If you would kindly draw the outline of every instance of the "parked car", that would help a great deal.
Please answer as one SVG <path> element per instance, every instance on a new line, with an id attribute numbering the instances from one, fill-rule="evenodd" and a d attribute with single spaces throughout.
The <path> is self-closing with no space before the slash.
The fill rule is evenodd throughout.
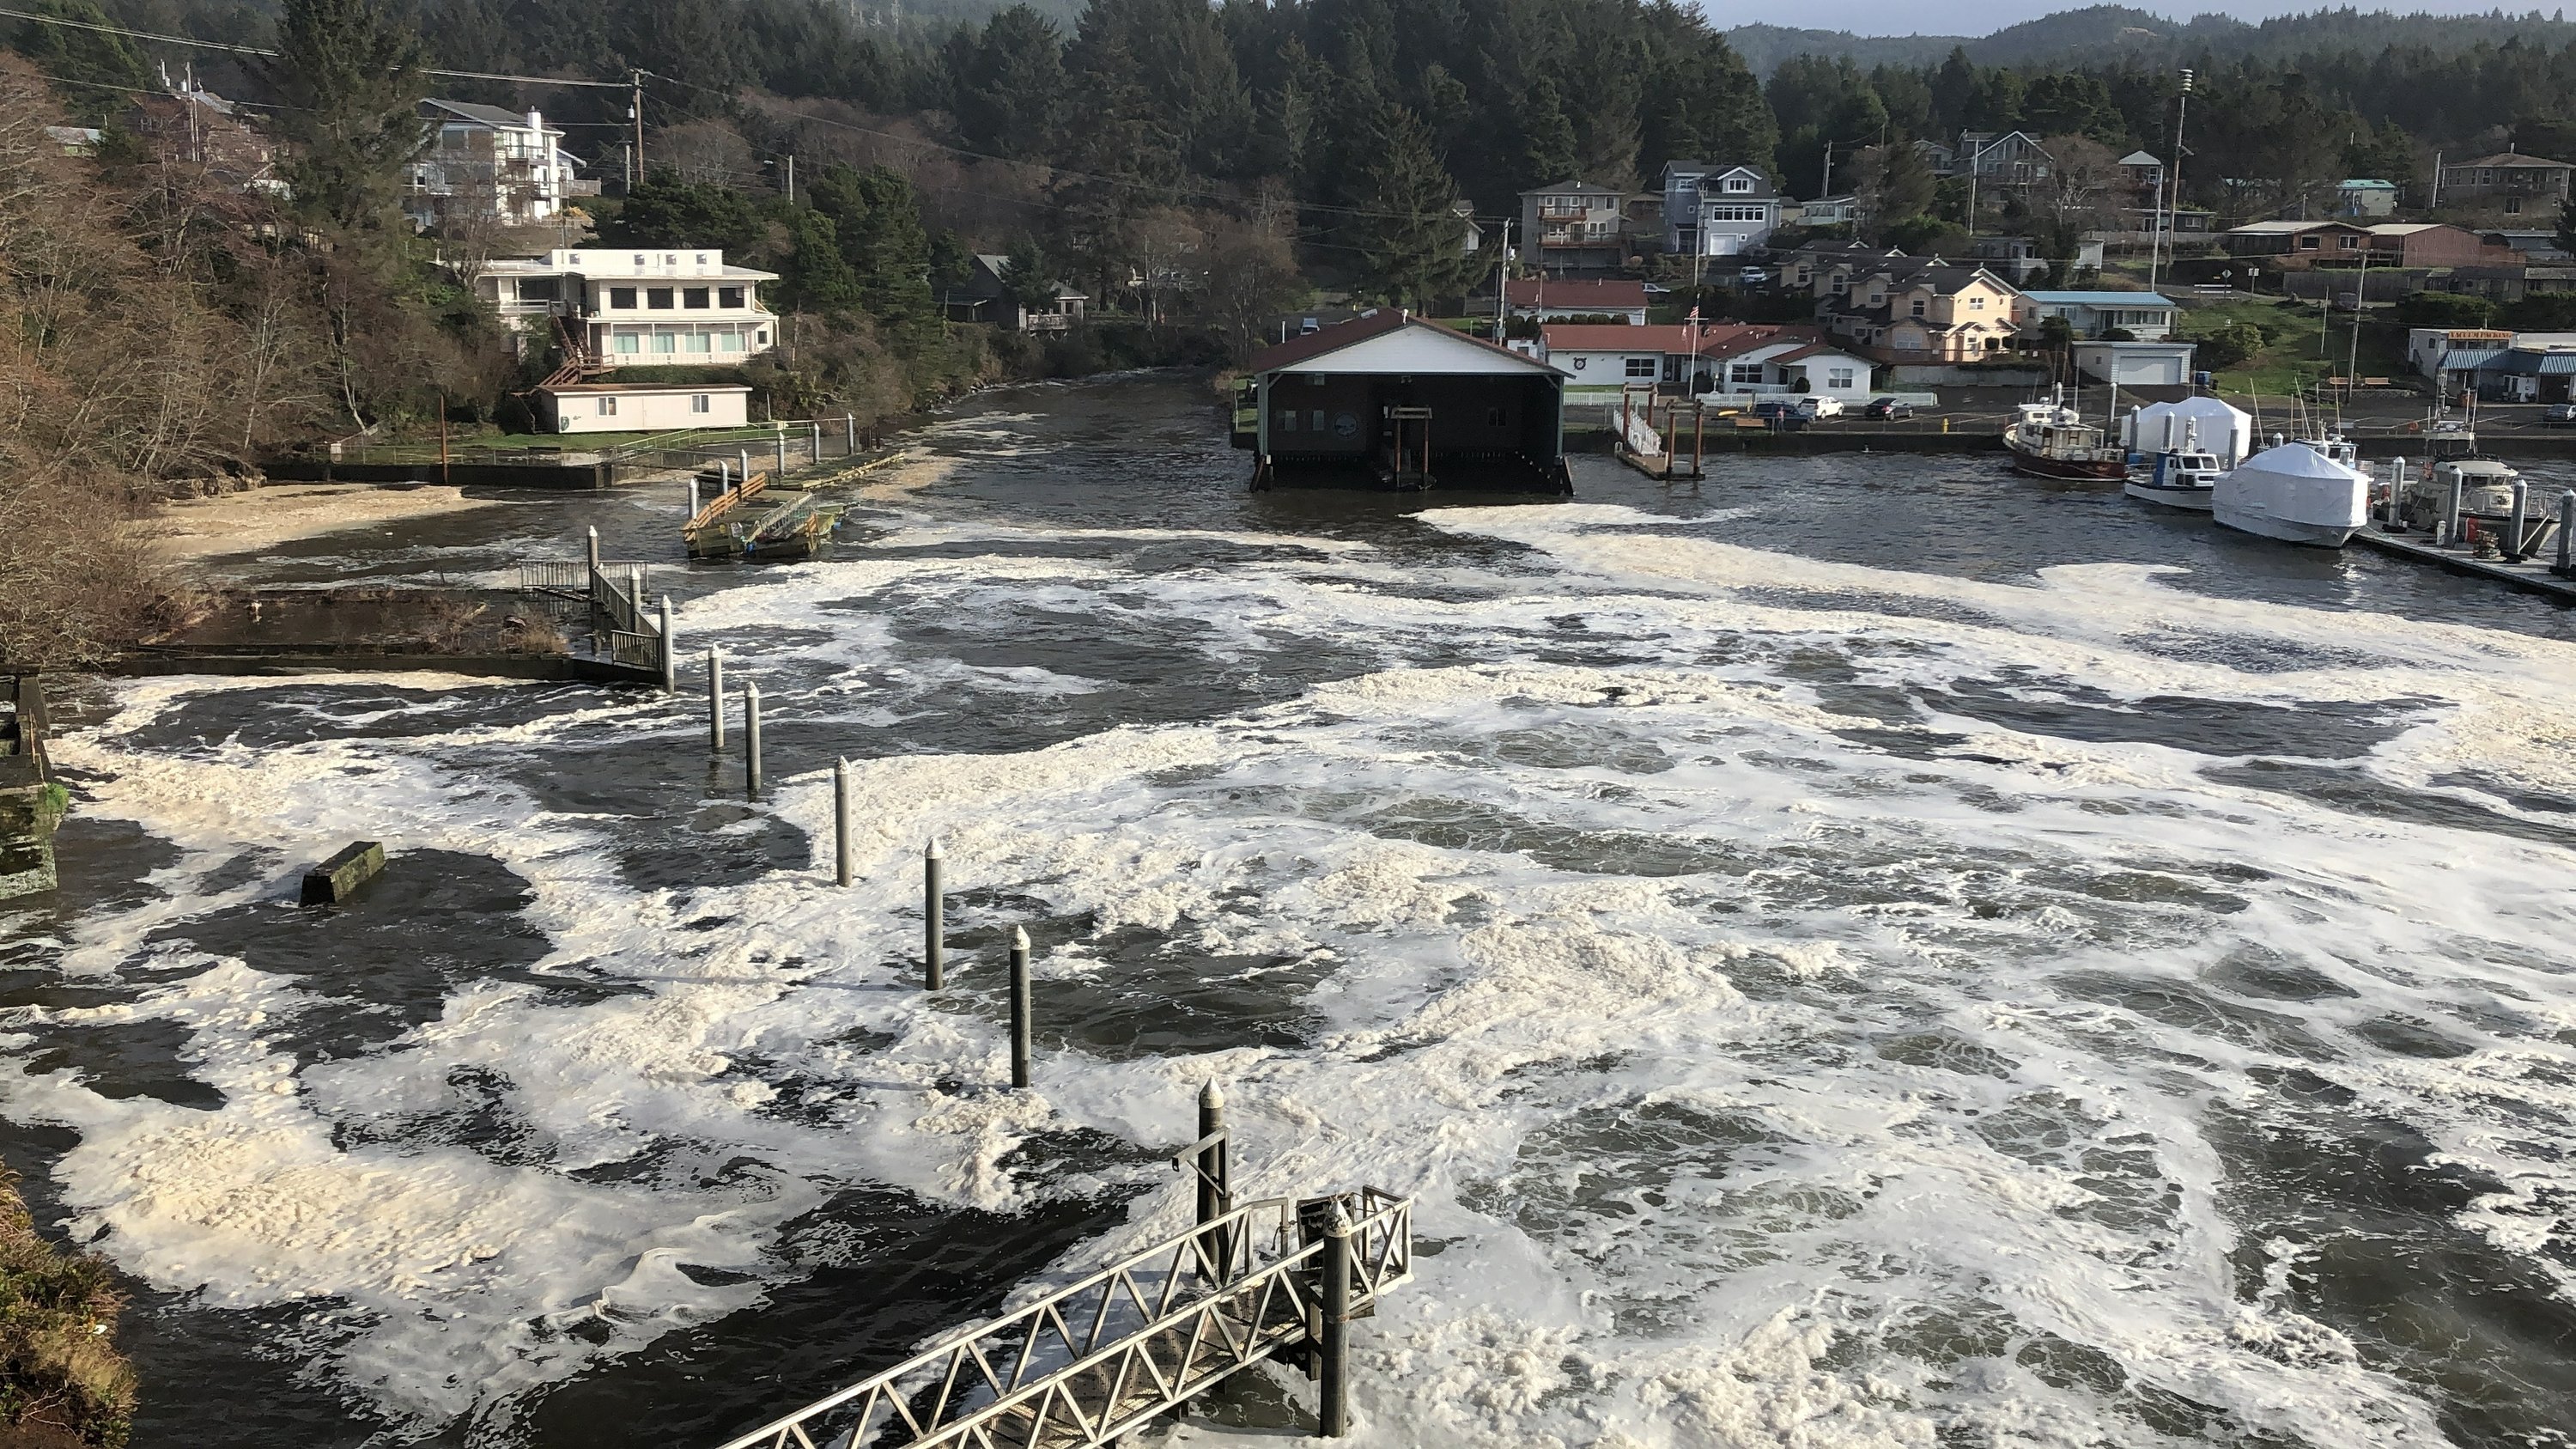
<path id="1" fill-rule="evenodd" d="M 1864 416 L 1873 420 L 1902 420 L 1914 416 L 1912 404 L 1892 398 L 1877 398 L 1868 403 L 1864 411 Z"/>
<path id="2" fill-rule="evenodd" d="M 1799 398 L 1795 405 L 1796 415 L 1809 419 L 1815 419 L 1839 416 L 1846 411 L 1844 404 L 1838 399 L 1820 395 L 1812 395 Z"/>
<path id="3" fill-rule="evenodd" d="M 1776 398 L 1764 398 L 1753 403 L 1750 410 L 1751 416 L 1760 419 L 1778 418 L 1792 414 L 1797 410 L 1797 404 L 1791 400 Z"/>
<path id="4" fill-rule="evenodd" d="M 1767 285 L 1772 279 L 1772 275 L 1765 268 L 1747 265 L 1740 268 L 1737 277 L 1739 287 L 1755 287 Z"/>
<path id="5" fill-rule="evenodd" d="M 2549 426 L 2576 426 L 2576 403 L 2560 403 L 2549 405 L 2544 411 L 2542 418 L 2543 424 Z"/>

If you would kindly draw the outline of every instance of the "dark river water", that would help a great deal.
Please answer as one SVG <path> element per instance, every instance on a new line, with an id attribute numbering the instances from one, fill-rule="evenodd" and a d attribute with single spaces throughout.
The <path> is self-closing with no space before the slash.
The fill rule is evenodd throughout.
<path id="1" fill-rule="evenodd" d="M 1226 1083 L 1247 1193 L 1380 1186 L 1419 1198 L 1420 1273 L 1355 1333 L 1357 1443 L 1388 1446 L 2569 1445 L 2576 1420 L 2576 910 L 2576 626 L 2560 607 L 2370 553 L 2293 550 L 2087 488 L 2015 480 L 1987 457 L 1721 462 L 1704 486 L 1670 489 L 1584 456 L 1573 501 L 1249 493 L 1202 380 L 1144 377 L 988 394 L 925 430 L 911 459 L 855 488 L 832 553 L 807 565 L 666 570 L 682 637 L 764 691 L 770 791 L 746 801 L 738 756 L 710 757 L 694 661 L 678 695 L 411 676 L 152 680 L 86 688 L 56 753 L 79 801 L 59 840 L 64 889 L 0 916 L 6 1150 L 43 1222 L 111 1257 L 135 1286 L 124 1335 L 145 1377 L 139 1446 L 714 1446 L 1040 1284 L 1173 1231 L 1190 1207 L 1172 1167 L 1202 1081 Z M 545 497 L 317 539 L 225 566 L 259 583 L 505 578 L 519 560 L 573 558 L 588 524 L 614 559 L 675 559 L 675 486 Z M 996 950 L 1014 923 L 1036 939 L 1037 1085 L 1009 1094 Z M 917 991 L 918 853 L 936 836 L 952 883 L 950 989 Z M 383 841 L 391 867 L 351 906 L 299 910 L 300 870 L 353 838 Z M 1309 1391 L 1283 1376 L 1173 1442 L 1275 1441 Z M 859 883 L 830 882 L 830 764 L 855 761 Z"/>

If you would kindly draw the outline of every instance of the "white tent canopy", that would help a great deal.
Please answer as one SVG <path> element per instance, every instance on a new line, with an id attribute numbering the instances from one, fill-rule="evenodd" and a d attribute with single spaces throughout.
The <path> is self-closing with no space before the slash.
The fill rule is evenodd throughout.
<path id="1" fill-rule="evenodd" d="M 2135 451 L 2146 453 L 2182 449 L 2188 440 L 2219 457 L 2222 466 L 2232 465 L 2249 454 L 2253 441 L 2253 424 L 2250 415 L 2214 397 L 2197 396 L 2171 403 L 2160 403 L 2134 409 L 2122 425 L 2122 442 Z"/>

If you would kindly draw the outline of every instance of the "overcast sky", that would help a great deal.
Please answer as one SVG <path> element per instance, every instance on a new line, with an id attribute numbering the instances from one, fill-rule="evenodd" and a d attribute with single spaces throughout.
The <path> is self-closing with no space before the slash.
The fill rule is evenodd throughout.
<path id="1" fill-rule="evenodd" d="M 1805 10 L 1743 0 L 1702 0 L 1702 9 L 1722 28 L 1759 21 L 1801 28 L 1843 30 L 1870 35 L 1943 34 L 1977 35 L 2052 13 L 2081 7 L 2087 0 L 1961 0 L 1932 7 L 1917 0 L 1843 0 Z M 2238 0 L 2220 5 L 2181 5 L 2137 4 L 2138 9 L 2184 17 L 2206 11 L 2220 11 L 2248 21 L 2326 8 L 2324 0 Z M 2484 13 L 2497 7 L 2497 0 L 2405 0 L 2385 5 L 2356 0 L 2362 9 L 2388 9 L 2408 13 Z M 2526 13 L 2533 8 L 2529 0 L 2502 5 L 2511 13 Z M 2537 8 L 2553 16 L 2566 0 L 2550 0 Z"/>

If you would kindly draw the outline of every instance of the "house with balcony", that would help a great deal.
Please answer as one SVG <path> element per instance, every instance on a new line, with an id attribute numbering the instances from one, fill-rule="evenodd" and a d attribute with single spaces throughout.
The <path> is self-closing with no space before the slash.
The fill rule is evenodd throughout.
<path id="1" fill-rule="evenodd" d="M 943 312 L 949 320 L 984 322 L 1012 332 L 1063 332 L 1084 318 L 1090 295 L 1060 280 L 1043 288 L 1043 300 L 1024 303 L 1010 280 L 1011 260 L 1004 254 L 975 254 L 963 284 L 942 295 Z M 1139 275 L 1136 280 L 1140 287 L 1146 279 Z"/>
<path id="2" fill-rule="evenodd" d="M 291 190 L 278 171 L 281 148 L 235 104 L 197 83 L 191 71 L 175 82 L 162 72 L 163 92 L 137 92 L 121 118 L 123 126 L 160 160 L 201 167 L 208 178 L 234 191 L 285 198 Z"/>
<path id="3" fill-rule="evenodd" d="M 2394 182 L 2372 178 L 2348 178 L 2336 183 L 2335 216 L 2342 218 L 2364 219 L 2388 217 L 2394 214 L 2399 200 L 2399 188 Z"/>
<path id="4" fill-rule="evenodd" d="M 1668 161 L 1662 172 L 1662 212 L 1663 250 L 1674 254 L 1705 257 L 1730 257 L 1764 249 L 1772 232 L 1782 224 L 1783 201 L 1766 171 L 1750 165 L 1721 166 L 1693 160 Z"/>
<path id="5" fill-rule="evenodd" d="M 1955 147 L 1951 148 L 1952 174 L 1975 177 L 1981 185 L 2021 188 L 2049 179 L 2056 162 L 2036 138 L 2017 130 L 2002 133 L 1962 131 Z"/>
<path id="6" fill-rule="evenodd" d="M 552 345 L 562 347 L 568 363 L 603 372 L 623 366 L 735 366 L 778 345 L 778 319 L 758 298 L 759 283 L 777 280 L 777 274 L 727 264 L 721 249 L 555 249 L 540 257 L 490 261 L 474 278 L 474 288 L 493 306 L 524 356 Z"/>
<path id="7" fill-rule="evenodd" d="M 1606 273 L 1620 269 L 1625 255 L 1623 232 L 1625 192 L 1574 180 L 1521 192 L 1523 258 L 1547 273 Z"/>
<path id="8" fill-rule="evenodd" d="M 2576 175 L 2576 165 L 2552 159 L 2509 151 L 2442 165 L 2438 170 L 2435 190 L 2436 204 L 2446 210 L 2495 212 L 2511 215 L 2529 214 L 2554 219 L 2570 194 L 2571 175 Z"/>
<path id="9" fill-rule="evenodd" d="M 2076 339 L 2099 340 L 2118 330 L 2129 334 L 2129 341 L 2160 342 L 2171 336 L 2178 304 L 2156 293 L 2140 291 L 2033 291 L 2023 293 L 2015 305 L 2015 323 L 2023 333 L 2035 335 L 2049 317 L 2064 318 Z"/>
<path id="10" fill-rule="evenodd" d="M 1820 328 L 1801 324 L 1712 323 L 1695 327 L 1684 324 L 1645 325 L 1553 324 L 1543 328 L 1535 356 L 1566 376 L 1569 392 L 1648 385 L 1676 392 L 1746 395 L 1821 394 L 1856 403 L 1870 396 L 1871 362 L 1828 340 Z"/>
<path id="11" fill-rule="evenodd" d="M 2008 283 L 1982 267 L 1951 264 L 1936 258 L 1898 257 L 1870 266 L 1839 264 L 1819 276 L 1818 318 L 1831 335 L 1868 357 L 1884 363 L 1943 365 L 1983 361 L 2006 350 L 2018 333 L 2013 317 L 2020 294 Z"/>
<path id="12" fill-rule="evenodd" d="M 540 111 L 520 113 L 476 103 L 429 99 L 419 103 L 420 116 L 435 127 L 426 148 L 405 167 L 404 213 L 414 226 L 424 230 L 472 224 L 505 227 L 534 226 L 557 220 L 574 199 L 598 195 L 599 182 L 580 177 L 578 160 L 562 148 L 563 132 L 546 124 Z"/>

